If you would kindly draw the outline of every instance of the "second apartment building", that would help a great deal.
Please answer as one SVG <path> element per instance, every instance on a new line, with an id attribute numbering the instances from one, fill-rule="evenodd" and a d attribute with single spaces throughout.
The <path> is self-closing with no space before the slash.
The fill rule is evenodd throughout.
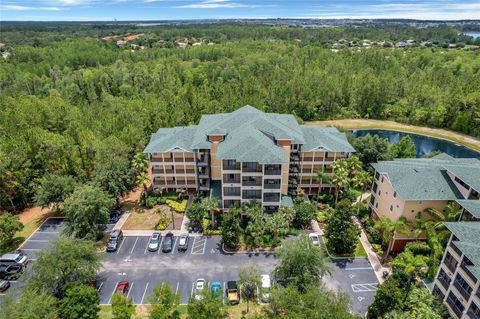
<path id="1" fill-rule="evenodd" d="M 259 202 L 269 211 L 276 211 L 281 205 L 291 205 L 290 196 L 295 196 L 297 187 L 301 187 L 308 195 L 332 189 L 332 185 L 318 183 L 316 171 L 321 170 L 328 174 L 332 174 L 332 164 L 335 160 L 349 156 L 354 150 L 347 140 L 345 134 L 334 128 L 300 125 L 293 115 L 286 114 L 266 113 L 247 105 L 231 113 L 203 115 L 198 125 L 185 127 L 163 128 L 153 134 L 145 150 L 149 155 L 152 170 L 153 188 L 174 191 L 182 187 L 190 193 L 197 191 L 213 194 L 220 199 L 223 210 L 253 200 Z"/>

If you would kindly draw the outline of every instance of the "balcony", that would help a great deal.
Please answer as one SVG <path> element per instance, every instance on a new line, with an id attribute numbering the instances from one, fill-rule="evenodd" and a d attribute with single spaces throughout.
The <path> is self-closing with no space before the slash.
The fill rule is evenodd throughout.
<path id="1" fill-rule="evenodd" d="M 175 181 L 171 180 L 167 180 L 169 181 L 166 181 L 166 185 L 173 186 L 171 185 L 176 185 Z"/>
<path id="2" fill-rule="evenodd" d="M 152 174 L 164 174 L 164 170 L 162 169 L 157 168 L 153 168 L 152 170 Z"/>
<path id="3" fill-rule="evenodd" d="M 281 169 L 265 169 L 264 174 L 267 175 L 281 175 Z"/>
<path id="4" fill-rule="evenodd" d="M 165 162 L 173 162 L 173 158 L 169 157 L 166 157 L 162 160 Z"/>
<path id="5" fill-rule="evenodd" d="M 224 174 L 223 179 L 223 183 L 230 183 L 239 184 L 240 182 L 240 175 L 238 174 Z"/>
<path id="6" fill-rule="evenodd" d="M 299 156 L 295 154 L 291 154 L 290 159 L 290 161 L 296 162 L 300 161 L 300 157 Z"/>
<path id="7" fill-rule="evenodd" d="M 261 173 L 262 171 L 262 166 L 255 163 L 243 163 L 242 168 L 242 172 L 253 173 Z"/>
<path id="8" fill-rule="evenodd" d="M 198 158 L 197 159 L 197 166 L 201 167 L 205 167 L 209 166 L 209 154 L 203 154 Z"/>
<path id="9" fill-rule="evenodd" d="M 278 193 L 265 193 L 263 198 L 263 202 L 272 203 L 276 203 L 280 201 L 280 194 Z"/>
<path id="10" fill-rule="evenodd" d="M 260 180 L 253 180 L 255 181 L 247 180 L 242 180 L 242 186 L 258 186 L 258 187 L 262 186 L 262 181 Z"/>
<path id="11" fill-rule="evenodd" d="M 210 183 L 208 182 L 204 183 L 200 183 L 198 187 L 199 190 L 202 191 L 209 191 L 210 189 Z"/>
<path id="12" fill-rule="evenodd" d="M 185 169 L 176 169 L 175 172 L 177 174 L 185 174 L 186 173 Z"/>
<path id="13" fill-rule="evenodd" d="M 453 241 L 452 240 L 450 244 L 450 248 L 452 248 L 452 249 L 458 256 L 462 256 L 462 254 L 461 250 L 457 247 Z"/>
<path id="14" fill-rule="evenodd" d="M 289 172 L 291 174 L 298 174 L 299 172 L 298 168 L 294 167 L 290 167 Z"/>
<path id="15" fill-rule="evenodd" d="M 329 162 L 333 162 L 334 161 L 334 157 L 326 157 L 324 161 Z"/>
<path id="16" fill-rule="evenodd" d="M 313 157 L 303 157 L 302 161 L 305 162 L 313 162 Z"/>
<path id="17" fill-rule="evenodd" d="M 278 183 L 264 183 L 264 189 L 280 189 L 281 185 L 279 181 Z"/>
<path id="18" fill-rule="evenodd" d="M 451 291 L 447 299 L 446 298 L 446 302 L 450 308 L 456 315 L 459 318 L 461 318 L 463 313 L 464 307 L 461 303 L 459 299 L 456 296 L 455 297 Z"/>
<path id="19" fill-rule="evenodd" d="M 473 283 L 476 284 L 477 280 L 477 279 L 475 276 L 468 268 L 469 264 L 471 267 L 471 263 L 469 262 L 467 263 L 465 259 L 467 258 L 465 257 L 464 256 L 464 261 L 461 262 L 461 268 Z"/>
<path id="20" fill-rule="evenodd" d="M 223 170 L 240 170 L 241 167 L 239 162 L 237 162 L 233 160 L 223 160 L 222 166 L 223 168 Z"/>
<path id="21" fill-rule="evenodd" d="M 152 155 L 151 160 L 151 162 L 163 162 L 163 161 L 162 157 L 153 157 Z"/>
<path id="22" fill-rule="evenodd" d="M 186 174 L 194 174 L 195 172 L 195 170 L 193 169 L 187 169 L 185 170 Z"/>
<path id="23" fill-rule="evenodd" d="M 176 157 L 178 158 L 174 158 L 174 162 L 184 162 L 184 159 L 180 157 Z"/>
<path id="24" fill-rule="evenodd" d="M 251 199 L 257 200 L 261 200 L 262 196 L 262 195 L 261 191 L 254 191 L 244 190 L 242 193 L 242 199 L 252 200 Z"/>
<path id="25" fill-rule="evenodd" d="M 191 158 L 187 157 L 184 159 L 185 162 L 192 163 L 194 162 L 194 158 L 192 156 Z"/>
<path id="26" fill-rule="evenodd" d="M 223 195 L 226 196 L 240 196 L 240 190 L 239 188 L 235 188 L 235 190 L 229 190 L 229 188 L 224 188 L 224 192 Z"/>

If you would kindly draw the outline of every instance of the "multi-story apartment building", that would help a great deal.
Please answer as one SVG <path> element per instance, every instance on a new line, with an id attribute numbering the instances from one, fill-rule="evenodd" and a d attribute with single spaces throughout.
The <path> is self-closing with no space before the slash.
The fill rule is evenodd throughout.
<path id="1" fill-rule="evenodd" d="M 446 249 L 435 280 L 432 293 L 442 299 L 446 305 L 452 317 L 459 319 L 480 319 L 480 243 L 478 239 L 480 238 L 480 219 L 476 221 L 466 221 L 452 222 L 444 223 L 452 233 Z M 473 216 L 480 217 L 480 210 L 473 212 L 468 212 Z"/>
<path id="2" fill-rule="evenodd" d="M 320 169 L 327 174 L 332 174 L 332 164 L 335 160 L 349 156 L 354 150 L 347 140 L 345 134 L 340 132 L 335 128 L 299 125 L 293 115 L 285 114 L 265 113 L 251 106 L 247 105 L 231 113 L 203 115 L 198 125 L 184 127 L 162 128 L 153 134 L 144 152 L 149 154 L 152 170 L 153 188 L 174 191 L 179 188 L 185 188 L 188 192 L 201 191 L 216 194 L 219 198 L 224 209 L 253 200 L 260 202 L 267 210 L 274 211 L 282 205 L 289 205 L 291 201 L 288 196 L 295 196 L 298 185 L 308 194 L 331 190 L 332 185 L 318 183 L 315 172 Z"/>
<path id="3" fill-rule="evenodd" d="M 425 219 L 431 217 L 424 211 L 430 207 L 442 211 L 449 202 L 459 200 L 476 201 L 480 200 L 480 159 L 456 159 L 445 154 L 441 154 L 433 158 L 427 159 L 401 159 L 390 161 L 384 161 L 373 164 L 375 171 L 375 178 L 372 187 L 372 194 L 369 206 L 373 218 L 377 219 L 383 216 L 395 220 L 404 217 L 408 220 L 413 220 L 419 215 Z M 390 243 L 388 251 L 400 251 L 408 241 L 422 239 L 422 235 L 419 237 L 412 234 L 404 234 L 396 233 Z"/>

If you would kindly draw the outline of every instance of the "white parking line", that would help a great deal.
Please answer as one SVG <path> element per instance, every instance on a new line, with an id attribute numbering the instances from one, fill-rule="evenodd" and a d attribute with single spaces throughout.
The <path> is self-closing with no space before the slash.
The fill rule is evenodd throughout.
<path id="1" fill-rule="evenodd" d="M 144 292 L 141 299 L 140 304 L 143 304 L 144 299 L 148 288 L 149 282 L 147 282 Z"/>
<path id="2" fill-rule="evenodd" d="M 27 241 L 32 242 L 49 242 L 49 240 L 40 240 L 30 239 Z"/>
<path id="3" fill-rule="evenodd" d="M 130 286 L 127 294 L 127 298 L 129 298 L 129 296 L 132 290 L 133 290 L 134 282 L 132 282 Z M 133 297 L 132 300 L 133 302 Z"/>
<path id="4" fill-rule="evenodd" d="M 29 249 L 21 248 L 22 251 L 41 251 L 41 249 Z"/>
<path id="5" fill-rule="evenodd" d="M 191 295 L 189 296 L 193 296 L 194 290 L 194 284 L 196 283 L 192 282 L 192 284 Z"/>
<path id="6" fill-rule="evenodd" d="M 162 249 L 161 248 L 165 237 L 164 235 L 161 239 L 161 241 L 160 241 L 158 249 L 157 254 L 160 254 L 160 252 Z"/>
<path id="7" fill-rule="evenodd" d="M 103 286 L 104 282 L 101 282 L 98 288 L 97 289 L 98 292 L 100 292 L 100 291 Z"/>
<path id="8" fill-rule="evenodd" d="M 352 284 L 351 287 L 353 292 L 372 292 L 377 290 L 378 283 L 366 283 L 364 284 Z"/>
<path id="9" fill-rule="evenodd" d="M 51 234 L 57 234 L 61 232 L 57 231 L 36 231 L 35 233 Z"/>
<path id="10" fill-rule="evenodd" d="M 126 238 L 124 237 L 121 242 L 119 247 L 118 248 L 116 252 L 118 254 L 120 252 L 121 248 L 123 245 L 123 244 L 126 240 Z"/>
<path id="11" fill-rule="evenodd" d="M 194 242 L 192 246 L 191 254 L 204 254 L 205 252 L 207 241 L 207 237 L 194 237 Z M 197 238 L 201 238 L 199 239 L 197 241 Z M 198 249 L 201 248 L 201 251 Z"/>
<path id="12" fill-rule="evenodd" d="M 225 299 L 226 295 L 225 288 L 225 282 L 223 282 L 222 291 L 222 303 L 225 304 Z"/>
<path id="13" fill-rule="evenodd" d="M 133 252 L 139 238 L 140 237 L 136 237 L 135 243 L 134 244 L 130 252 L 130 254 L 133 254 Z"/>
<path id="14" fill-rule="evenodd" d="M 179 293 L 178 292 L 179 286 L 179 282 L 177 282 L 177 284 L 175 294 Z"/>
<path id="15" fill-rule="evenodd" d="M 119 282 L 117 281 L 115 285 L 108 301 L 107 304 L 111 304 L 111 300 L 113 295 L 115 292 Z"/>
<path id="16" fill-rule="evenodd" d="M 175 250 L 178 240 L 179 237 L 177 237 L 179 236 L 175 237 L 175 241 L 173 246 L 172 253 L 173 255 L 175 252 Z"/>
<path id="17" fill-rule="evenodd" d="M 147 242 L 144 252 L 145 255 L 147 252 L 148 247 L 150 242 L 150 238 Z"/>

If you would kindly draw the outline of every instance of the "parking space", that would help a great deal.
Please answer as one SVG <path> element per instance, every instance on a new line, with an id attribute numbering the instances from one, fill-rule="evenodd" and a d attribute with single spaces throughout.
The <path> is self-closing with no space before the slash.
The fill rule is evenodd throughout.
<path id="1" fill-rule="evenodd" d="M 200 237 L 194 237 L 191 246 L 191 254 L 194 255 L 201 255 L 205 254 L 208 238 L 206 236 L 202 236 Z"/>
<path id="2" fill-rule="evenodd" d="M 64 218 L 60 217 L 50 217 L 44 221 L 36 231 L 21 245 L 19 249 L 25 253 L 29 258 L 29 260 L 33 262 L 37 259 L 38 254 L 43 250 L 48 249 L 52 240 L 56 239 L 60 234 L 64 226 Z M 25 285 L 25 274 L 22 274 L 19 279 L 14 281 L 10 281 L 11 286 L 6 293 L 0 294 L 0 296 L 8 294 Z M 27 266 L 27 273 L 31 267 L 31 262 Z"/>

